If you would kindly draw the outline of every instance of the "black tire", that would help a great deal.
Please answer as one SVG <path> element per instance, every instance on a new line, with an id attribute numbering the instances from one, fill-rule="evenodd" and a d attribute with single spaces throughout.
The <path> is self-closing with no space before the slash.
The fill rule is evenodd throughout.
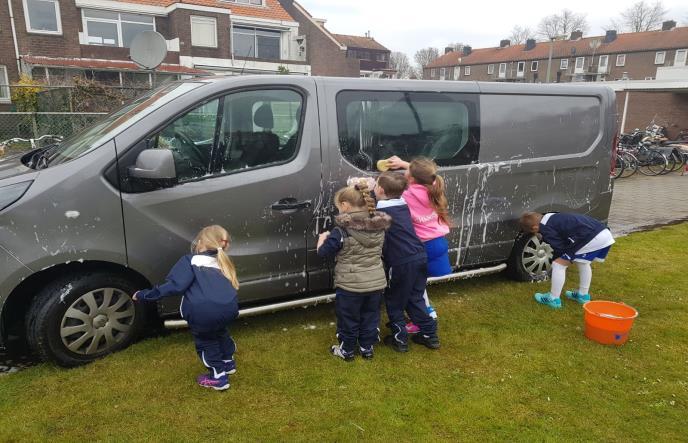
<path id="1" fill-rule="evenodd" d="M 62 366 L 69 367 L 82 365 L 126 347 L 134 341 L 145 324 L 146 310 L 142 304 L 133 302 L 130 297 L 139 287 L 132 281 L 121 274 L 110 272 L 86 272 L 67 275 L 49 284 L 36 295 L 27 313 L 27 340 L 30 348 L 38 358 L 44 361 L 52 361 Z"/>
<path id="2" fill-rule="evenodd" d="M 632 154 L 627 152 L 622 154 L 622 158 L 624 163 L 624 170 L 622 171 L 621 178 L 626 178 L 631 176 L 638 172 L 638 159 Z"/>
<path id="3" fill-rule="evenodd" d="M 615 160 L 615 164 L 614 171 L 612 175 L 612 178 L 616 179 L 622 176 L 623 172 L 625 168 L 625 163 L 622 157 L 617 155 L 616 159 Z"/>
<path id="4" fill-rule="evenodd" d="M 547 278 L 551 269 L 551 265 L 553 254 L 552 248 L 547 244 L 534 235 L 521 234 L 515 241 L 511 254 L 507 262 L 507 274 L 513 279 L 519 281 L 539 281 Z"/>
<path id="5" fill-rule="evenodd" d="M 639 171 L 644 175 L 649 176 L 656 176 L 660 174 L 665 171 L 668 165 L 668 161 L 666 157 L 659 152 L 654 150 L 650 150 L 644 157 L 644 158 L 640 163 Z"/>

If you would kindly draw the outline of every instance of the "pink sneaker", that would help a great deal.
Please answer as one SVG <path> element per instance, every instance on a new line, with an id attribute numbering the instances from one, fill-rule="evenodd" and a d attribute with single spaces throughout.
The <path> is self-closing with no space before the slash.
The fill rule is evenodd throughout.
<path id="1" fill-rule="evenodd" d="M 418 326 L 411 322 L 408 322 L 405 327 L 408 334 L 415 334 L 419 332 L 420 332 L 420 328 Z"/>

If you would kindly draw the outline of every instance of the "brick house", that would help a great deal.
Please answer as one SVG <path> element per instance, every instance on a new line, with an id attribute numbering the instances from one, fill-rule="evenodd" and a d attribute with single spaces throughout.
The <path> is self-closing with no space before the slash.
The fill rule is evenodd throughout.
<path id="1" fill-rule="evenodd" d="M 162 34 L 166 40 L 168 52 L 163 64 L 158 68 L 155 78 L 161 80 L 171 77 L 204 73 L 275 73 L 284 67 L 291 73 L 306 75 L 310 73 L 298 24 L 276 0 L 8 0 L 0 3 L 0 85 L 5 85 L 18 79 L 20 73 L 25 73 L 51 84 L 64 84 L 77 74 L 107 83 L 125 86 L 151 82 L 153 77 L 129 60 L 129 46 L 136 33 L 145 30 L 153 30 Z M 0 103 L 9 101 L 8 87 L 0 87 Z"/>
<path id="2" fill-rule="evenodd" d="M 447 48 L 444 55 L 424 67 L 424 79 L 447 80 L 504 81 L 513 82 L 547 82 L 549 64 L 549 82 L 558 82 L 629 80 L 646 80 L 655 79 L 659 73 L 671 67 L 685 66 L 688 50 L 688 27 L 675 27 L 675 22 L 669 21 L 663 24 L 662 30 L 620 34 L 613 30 L 607 31 L 605 36 L 584 37 L 580 31 L 573 32 L 568 39 L 548 42 L 537 42 L 531 39 L 524 44 L 511 46 L 509 40 L 502 40 L 499 47 L 473 49 L 468 45 L 459 52 Z"/>
<path id="3" fill-rule="evenodd" d="M 346 47 L 347 57 L 351 59 L 356 59 L 360 60 L 360 77 L 381 78 L 390 78 L 396 71 L 390 68 L 390 57 L 391 51 L 377 41 L 368 34 L 365 36 L 358 36 L 337 34 L 333 34 L 337 41 Z"/>

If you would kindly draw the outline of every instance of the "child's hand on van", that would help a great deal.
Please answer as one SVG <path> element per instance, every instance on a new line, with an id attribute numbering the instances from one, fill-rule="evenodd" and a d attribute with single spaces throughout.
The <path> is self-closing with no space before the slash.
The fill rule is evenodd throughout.
<path id="1" fill-rule="evenodd" d="M 393 156 L 387 159 L 388 165 L 390 169 L 408 169 L 409 167 L 409 162 L 404 161 L 400 158 L 397 156 Z"/>
<path id="2" fill-rule="evenodd" d="M 131 296 L 133 297 L 131 297 L 133 301 L 138 301 L 138 299 L 137 294 L 141 291 L 137 291 Z"/>
<path id="3" fill-rule="evenodd" d="M 320 248 L 325 241 L 329 236 L 330 235 L 330 231 L 326 231 L 321 233 L 320 232 L 316 248 L 316 250 Z"/>

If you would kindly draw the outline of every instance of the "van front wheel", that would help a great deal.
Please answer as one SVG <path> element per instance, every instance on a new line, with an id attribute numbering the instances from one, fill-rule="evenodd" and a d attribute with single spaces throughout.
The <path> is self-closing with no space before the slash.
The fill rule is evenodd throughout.
<path id="1" fill-rule="evenodd" d="M 516 240 L 513 247 L 511 255 L 507 263 L 507 271 L 510 277 L 519 281 L 537 281 L 545 278 L 550 274 L 553 255 L 553 251 L 550 245 L 541 240 L 536 235 L 529 235 L 521 234 Z"/>
<path id="2" fill-rule="evenodd" d="M 62 366 L 70 367 L 81 365 L 128 346 L 137 336 L 145 321 L 144 308 L 132 301 L 131 296 L 138 288 L 129 280 L 120 274 L 105 272 L 89 272 L 81 274 L 72 274 L 47 285 L 34 299 L 27 315 L 27 339 L 30 347 L 40 359 L 53 361 Z"/>

